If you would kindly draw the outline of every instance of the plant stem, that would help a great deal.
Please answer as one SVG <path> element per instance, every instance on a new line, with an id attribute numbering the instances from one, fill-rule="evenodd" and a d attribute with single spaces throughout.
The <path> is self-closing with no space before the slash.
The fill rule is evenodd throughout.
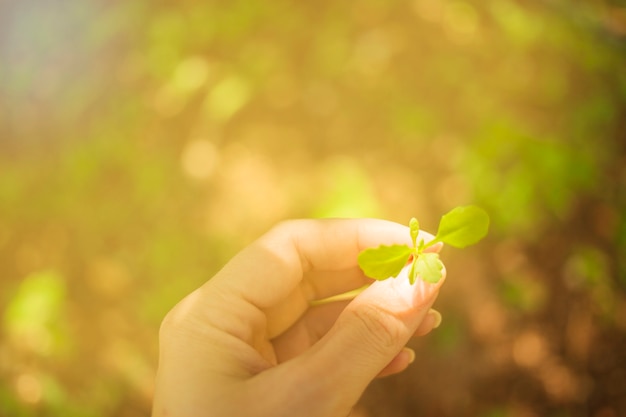
<path id="1" fill-rule="evenodd" d="M 351 300 L 355 298 L 359 294 L 369 287 L 370 283 L 356 289 L 335 295 L 321 299 L 317 300 L 310 301 L 310 306 L 319 306 L 339 301 Z"/>
<path id="2" fill-rule="evenodd" d="M 426 242 L 422 248 L 422 250 L 423 250 L 436 244 L 442 241 L 436 237 L 430 241 L 427 244 Z"/>

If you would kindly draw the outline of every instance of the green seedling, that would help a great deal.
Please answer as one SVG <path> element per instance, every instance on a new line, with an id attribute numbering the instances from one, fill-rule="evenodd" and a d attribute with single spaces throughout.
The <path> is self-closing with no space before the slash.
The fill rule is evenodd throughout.
<path id="1" fill-rule="evenodd" d="M 442 277 L 443 264 L 440 259 L 438 253 L 425 251 L 440 242 L 457 248 L 463 248 L 476 243 L 486 235 L 489 227 L 489 215 L 482 209 L 475 206 L 464 206 L 455 208 L 443 216 L 440 221 L 437 233 L 433 239 L 428 242 L 418 238 L 420 229 L 418 220 L 414 218 L 410 219 L 409 226 L 412 246 L 398 244 L 392 245 L 382 245 L 376 248 L 365 249 L 358 256 L 358 264 L 366 276 L 378 280 L 384 280 L 397 277 L 405 266 L 410 265 L 408 272 L 408 279 L 412 285 L 419 278 L 428 283 L 437 283 Z M 311 305 L 319 305 L 342 300 L 352 299 L 367 287 L 367 285 L 361 288 L 320 300 L 313 301 Z"/>

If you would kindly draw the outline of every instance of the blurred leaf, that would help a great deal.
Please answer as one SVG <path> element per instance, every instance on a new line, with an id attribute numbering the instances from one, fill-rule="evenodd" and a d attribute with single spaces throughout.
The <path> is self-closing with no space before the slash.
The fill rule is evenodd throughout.
<path id="1" fill-rule="evenodd" d="M 506 35 L 514 42 L 522 46 L 530 46 L 541 36 L 542 30 L 542 22 L 540 17 L 536 15 L 532 15 L 516 3 L 509 0 L 493 0 L 489 3 L 491 14 L 504 30 Z"/>
<path id="2" fill-rule="evenodd" d="M 41 271 L 30 275 L 23 280 L 7 306 L 4 316 L 4 326 L 11 339 L 16 343 L 39 354 L 46 355 L 54 353 L 60 346 L 63 335 L 59 325 L 62 321 L 62 316 L 65 299 L 65 283 L 63 277 L 56 271 Z"/>
<path id="3" fill-rule="evenodd" d="M 456 317 L 448 314 L 441 324 L 433 334 L 434 343 L 437 352 L 446 355 L 453 355 L 465 342 L 465 334 L 464 330 L 465 326 L 464 322 Z"/>
<path id="4" fill-rule="evenodd" d="M 547 288 L 545 284 L 532 277 L 521 275 L 513 275 L 504 277 L 500 285 L 499 291 L 501 297 L 507 306 L 525 313 L 531 313 L 536 312 L 545 306 L 547 299 Z"/>
<path id="5" fill-rule="evenodd" d="M 596 311 L 605 318 L 609 320 L 613 320 L 617 303 L 617 298 L 611 276 L 609 261 L 606 254 L 598 249 L 591 246 L 580 246 L 575 249 L 567 261 L 564 266 L 564 275 L 567 283 L 571 288 L 588 291 Z"/>
<path id="6" fill-rule="evenodd" d="M 233 75 L 220 81 L 207 96 L 205 103 L 205 108 L 209 116 L 214 119 L 220 121 L 226 121 L 246 104 L 250 98 L 251 94 L 250 87 L 246 81 L 242 77 Z"/>
<path id="7" fill-rule="evenodd" d="M 367 173 L 353 160 L 341 157 L 328 159 L 319 169 L 322 186 L 315 191 L 316 206 L 312 213 L 316 217 L 376 217 L 379 210 Z"/>

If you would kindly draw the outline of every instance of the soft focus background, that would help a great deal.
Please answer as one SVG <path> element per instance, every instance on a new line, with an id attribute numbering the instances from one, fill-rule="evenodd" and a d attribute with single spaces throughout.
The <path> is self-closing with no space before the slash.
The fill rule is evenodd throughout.
<path id="1" fill-rule="evenodd" d="M 373 383 L 355 412 L 357 416 L 616 417 L 626 415 L 626 6 L 621 0 L 401 0 L 343 1 L 3 0 L 0 9 L 0 416 L 132 417 L 149 415 L 157 355 L 157 333 L 161 318 L 181 298 L 213 275 L 231 256 L 279 220 L 296 217 L 381 217 L 405 223 L 415 215 L 426 229 L 435 231 L 440 215 L 457 205 L 478 204 L 490 212 L 493 226 L 488 240 L 464 251 L 444 250 L 449 279 L 436 305 L 445 318 L 441 328 L 412 344 L 420 356 L 408 372 Z"/>

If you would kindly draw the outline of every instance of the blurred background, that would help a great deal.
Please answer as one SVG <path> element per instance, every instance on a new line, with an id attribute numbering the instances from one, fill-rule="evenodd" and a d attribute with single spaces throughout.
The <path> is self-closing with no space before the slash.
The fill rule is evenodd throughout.
<path id="1" fill-rule="evenodd" d="M 297 217 L 381 217 L 404 223 L 416 215 L 425 229 L 435 231 L 440 216 L 457 205 L 476 204 L 488 210 L 493 221 L 489 238 L 470 249 L 443 251 L 449 279 L 436 304 L 445 319 L 439 330 L 412 343 L 419 357 L 407 373 L 374 382 L 355 411 L 355 416 L 611 417 L 626 416 L 626 5 L 620 0 L 378 0 L 354 2 L 328 1 L 2 0 L 0 8 L 0 416 L 132 417 L 149 415 L 158 350 L 157 335 L 161 318 L 178 300 L 211 277 L 235 253 L 280 220 Z"/>

